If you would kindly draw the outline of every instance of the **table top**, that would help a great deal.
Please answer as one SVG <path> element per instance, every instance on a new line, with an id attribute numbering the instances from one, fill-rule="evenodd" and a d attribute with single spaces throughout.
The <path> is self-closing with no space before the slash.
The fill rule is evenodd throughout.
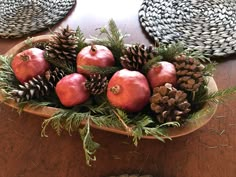
<path id="1" fill-rule="evenodd" d="M 60 137 L 50 128 L 48 128 L 48 138 L 42 138 L 40 135 L 43 118 L 25 112 L 20 115 L 13 109 L 3 104 L 0 105 L 0 177 L 79 177 L 103 177 L 127 173 L 132 174 L 149 174 L 155 177 L 225 177 L 235 177 L 236 171 L 236 119 L 234 115 L 236 111 L 235 105 L 236 99 L 232 98 L 219 106 L 216 113 L 209 123 L 200 129 L 188 135 L 174 139 L 163 143 L 157 140 L 141 140 L 136 148 L 132 142 L 132 138 L 125 136 L 94 129 L 92 131 L 94 138 L 101 146 L 96 153 L 97 160 L 93 162 L 91 167 L 86 165 L 82 144 L 79 136 L 76 132 L 71 136 L 65 131 Z M 84 33 L 86 38 L 98 32 L 94 29 L 105 26 L 110 19 L 114 19 L 117 25 L 122 31 L 131 35 L 125 39 L 127 43 L 140 43 L 149 44 L 153 41 L 145 34 L 140 25 L 138 19 L 138 10 L 143 0 L 122 0 L 116 1 L 102 0 L 98 1 L 86 0 L 77 0 L 75 7 L 71 10 L 67 17 L 54 26 L 50 30 L 54 31 L 59 29 L 59 27 L 68 25 L 75 30 L 78 25 Z M 223 89 L 232 86 L 236 85 L 235 71 L 236 63 L 235 56 L 223 58 L 219 61 L 214 77 L 219 89 Z M 21 38 L 19 39 L 0 39 L 0 54 L 4 54 L 8 50 L 16 44 L 27 38 Z M 45 34 L 49 34 L 49 29 L 32 36 Z"/>

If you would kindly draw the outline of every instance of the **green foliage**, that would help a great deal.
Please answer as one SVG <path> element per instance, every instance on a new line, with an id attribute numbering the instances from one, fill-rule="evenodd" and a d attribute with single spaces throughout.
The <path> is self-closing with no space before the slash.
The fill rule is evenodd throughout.
<path id="1" fill-rule="evenodd" d="M 211 62 L 205 65 L 204 66 L 203 72 L 204 76 L 213 76 L 213 74 L 216 69 L 216 67 L 217 63 L 215 62 Z"/>
<path id="2" fill-rule="evenodd" d="M 0 88 L 1 92 L 5 94 L 5 96 L 8 95 L 9 97 L 9 92 L 15 88 L 19 83 L 16 78 L 14 74 L 10 64 L 13 57 L 14 56 L 8 56 L 0 55 Z"/>
<path id="3" fill-rule="evenodd" d="M 62 69 L 65 73 L 69 74 L 74 73 L 77 71 L 75 63 L 71 63 L 66 60 L 54 59 L 50 58 L 47 54 L 47 52 L 45 52 L 45 56 L 44 54 L 46 60 L 52 65 L 55 67 Z"/>
<path id="4" fill-rule="evenodd" d="M 161 55 L 163 58 L 163 60 L 170 61 L 176 56 L 184 52 L 184 46 L 183 44 L 179 42 L 180 43 L 175 43 L 167 45 L 161 45 L 157 48 L 156 49 L 160 56 Z"/>
<path id="5" fill-rule="evenodd" d="M 85 119 L 90 117 L 91 116 L 88 112 L 82 113 L 80 113 L 70 110 L 61 109 L 60 111 L 54 114 L 51 118 L 47 119 L 46 118 L 42 124 L 42 130 L 41 134 L 43 137 L 47 137 L 46 133 L 46 129 L 48 125 L 51 125 L 53 129 L 57 132 L 57 133 L 59 136 L 64 128 L 70 134 L 75 131 L 78 131 L 81 121 L 82 121 Z"/>
<path id="6" fill-rule="evenodd" d="M 210 113 L 214 110 L 213 108 L 209 103 L 205 103 L 204 107 L 201 109 L 197 111 L 192 113 L 193 114 L 190 114 L 186 120 L 188 122 L 196 121 L 198 119 L 209 114 Z"/>
<path id="7" fill-rule="evenodd" d="M 81 137 L 81 138 L 83 142 L 83 147 L 85 151 L 85 156 L 87 165 L 91 166 L 90 162 L 92 161 L 96 161 L 96 156 L 94 156 L 94 155 L 96 151 L 99 147 L 100 145 L 98 143 L 94 142 L 90 131 L 90 119 L 88 118 L 86 122 L 86 126 L 85 124 L 84 128 L 80 129 L 79 130 Z"/>
<path id="8" fill-rule="evenodd" d="M 116 60 L 116 64 L 117 66 L 120 65 L 119 59 L 122 55 L 122 51 L 124 47 L 124 38 L 127 37 L 127 34 L 122 34 L 118 27 L 113 19 L 110 19 L 108 23 L 108 27 L 104 27 L 100 28 L 99 27 L 100 33 L 99 37 L 93 37 L 93 40 L 95 44 L 98 44 L 106 46 L 111 50 Z M 103 36 L 104 36 L 104 38 L 100 38 Z"/>
<path id="9" fill-rule="evenodd" d="M 128 114 L 126 112 L 119 109 L 116 109 L 117 114 L 116 115 L 121 119 L 122 119 L 123 126 L 129 134 L 133 136 L 133 141 L 136 146 L 138 145 L 138 141 L 144 136 L 153 136 L 157 139 L 163 142 L 164 142 L 165 137 L 167 139 L 171 139 L 168 135 L 164 133 L 165 128 L 164 127 L 168 126 L 177 127 L 181 125 L 179 123 L 175 121 L 166 123 L 159 125 L 156 124 L 150 116 L 142 112 L 136 115 Z"/>
<path id="10" fill-rule="evenodd" d="M 184 51 L 184 54 L 189 57 L 192 57 L 198 60 L 203 63 L 210 62 L 211 62 L 210 58 L 207 57 L 202 54 L 202 52 L 196 50 L 192 50 L 188 49 Z"/>
<path id="11" fill-rule="evenodd" d="M 159 63 L 162 59 L 162 57 L 160 56 L 156 56 L 158 57 L 155 57 L 148 61 L 143 67 L 142 71 L 145 75 L 153 65 L 158 65 L 158 61 Z"/>
<path id="12" fill-rule="evenodd" d="M 87 65 L 82 65 L 84 66 L 79 67 L 92 73 L 93 73 L 105 75 L 109 75 L 112 74 L 121 69 L 120 67 L 102 67 Z"/>
<path id="13" fill-rule="evenodd" d="M 87 42 L 86 44 L 84 35 L 81 30 L 79 26 L 78 26 L 76 30 L 77 45 L 77 52 L 78 52 L 83 48 L 87 46 Z"/>
<path id="14" fill-rule="evenodd" d="M 216 91 L 211 93 L 200 95 L 199 95 L 198 99 L 194 100 L 195 105 L 196 104 L 199 104 L 207 102 L 220 103 L 225 102 L 223 101 L 227 98 L 230 98 L 232 96 L 236 93 L 236 87 L 231 87 L 229 88 L 228 88 L 221 90 Z"/>

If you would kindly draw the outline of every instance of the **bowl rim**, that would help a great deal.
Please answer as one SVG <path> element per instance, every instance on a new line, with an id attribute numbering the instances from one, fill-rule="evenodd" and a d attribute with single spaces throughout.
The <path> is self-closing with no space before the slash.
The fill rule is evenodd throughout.
<path id="1" fill-rule="evenodd" d="M 189 120 L 187 123 L 182 126 L 178 127 L 171 127 L 166 128 L 166 132 L 165 133 L 169 136 L 167 137 L 162 137 L 163 139 L 180 137 L 191 133 L 202 127 L 209 122 L 214 115 L 217 109 L 218 106 L 219 105 L 211 102 L 207 102 L 203 107 L 207 106 L 212 109 L 201 117 L 193 120 Z M 46 119 L 51 117 L 54 114 L 60 110 L 60 108 L 57 108 L 48 106 L 44 106 L 35 108 L 29 105 L 26 105 L 23 110 L 25 112 L 39 116 L 40 116 Z M 119 129 L 111 127 L 98 126 L 92 122 L 90 123 L 91 127 L 101 130 L 118 134 L 133 136 L 128 132 L 123 129 Z M 7 56 L 14 55 L 18 53 L 26 44 L 24 40 L 14 46 L 4 54 Z M 17 104 L 14 100 L 10 100 L 4 101 L 4 97 L 2 92 L 0 92 L 0 102 L 2 102 L 7 105 L 13 108 L 18 109 Z M 49 39 L 52 35 L 39 35 L 41 36 L 32 37 L 31 39 L 33 43 L 35 42 L 39 42 L 48 41 Z M 209 92 L 214 92 L 218 90 L 216 83 L 213 77 L 209 77 L 208 87 L 209 89 L 210 87 Z M 146 136 L 142 136 L 143 139 L 156 139 L 156 137 L 147 135 Z M 85 121 L 81 121 L 81 125 L 85 125 Z"/>

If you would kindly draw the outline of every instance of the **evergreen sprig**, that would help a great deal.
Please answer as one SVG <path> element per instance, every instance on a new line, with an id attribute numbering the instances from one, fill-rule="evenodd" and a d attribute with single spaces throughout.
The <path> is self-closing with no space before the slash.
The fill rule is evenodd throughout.
<path id="1" fill-rule="evenodd" d="M 104 75 L 108 75 L 112 74 L 121 69 L 120 67 L 101 67 L 89 65 L 84 65 L 79 67 L 81 68 L 92 73 L 94 73 Z"/>
<path id="2" fill-rule="evenodd" d="M 100 145 L 94 141 L 93 140 L 90 130 L 90 119 L 89 117 L 86 121 L 86 123 L 84 127 L 84 128 L 79 129 L 80 135 L 83 142 L 83 147 L 85 154 L 86 161 L 87 165 L 91 166 L 90 162 L 92 161 L 96 161 L 96 156 L 93 154 L 95 154 L 97 149 L 98 149 Z"/>
<path id="3" fill-rule="evenodd" d="M 207 102 L 220 103 L 224 102 L 225 99 L 230 97 L 236 93 L 236 87 L 229 87 L 231 88 L 227 88 L 222 90 L 220 90 L 210 93 L 201 95 L 200 94 L 198 98 L 194 100 L 194 104 L 199 104 Z"/>
<path id="4" fill-rule="evenodd" d="M 9 93 L 19 85 L 19 81 L 16 78 L 14 74 L 10 64 L 13 57 L 14 56 L 8 56 L 0 55 L 0 89 L 3 94 L 8 97 L 11 95 Z"/>
<path id="5" fill-rule="evenodd" d="M 100 33 L 99 37 L 92 37 L 93 40 L 95 44 L 98 44 L 106 46 L 111 50 L 116 60 L 117 67 L 119 64 L 120 66 L 119 59 L 121 55 L 122 57 L 122 51 L 124 48 L 124 38 L 128 36 L 127 34 L 123 34 L 117 26 L 114 20 L 112 18 L 108 23 L 108 27 L 103 27 L 99 28 L 100 32 Z M 104 38 L 101 37 L 104 36 Z"/>
<path id="6" fill-rule="evenodd" d="M 214 71 L 215 73 L 217 63 L 215 62 L 209 62 L 208 64 L 204 65 L 203 74 L 205 76 L 213 76 Z"/>
<path id="7" fill-rule="evenodd" d="M 213 61 L 209 60 L 211 59 L 202 54 L 203 53 L 197 50 L 187 49 L 184 51 L 184 54 L 189 57 L 192 57 L 198 60 L 202 63 L 210 63 Z"/>
<path id="8" fill-rule="evenodd" d="M 79 26 L 78 26 L 76 30 L 76 35 L 75 33 L 77 40 L 77 52 L 78 52 L 82 49 L 87 46 L 87 43 L 85 41 L 86 39 L 84 35 Z"/>
<path id="9" fill-rule="evenodd" d="M 165 142 L 165 139 L 171 139 L 165 131 L 166 129 L 166 127 L 171 127 L 169 126 L 175 127 L 179 127 L 180 125 L 179 123 L 175 121 L 164 123 L 160 125 L 155 125 L 154 121 L 153 120 L 150 116 L 143 114 L 139 119 L 138 121 L 134 121 L 133 124 L 134 124 L 133 133 L 133 141 L 136 146 L 137 146 L 139 140 L 144 136 L 152 136 L 159 140 L 163 142 Z"/>
<path id="10" fill-rule="evenodd" d="M 176 56 L 184 52 L 184 45 L 180 42 L 176 43 L 166 45 L 164 44 L 161 45 L 157 48 L 156 49 L 158 54 L 162 56 L 163 58 L 163 60 L 170 61 Z"/>
<path id="11" fill-rule="evenodd" d="M 56 113 L 51 117 L 49 119 L 45 119 L 42 124 L 42 129 L 41 136 L 43 137 L 47 137 L 46 132 L 46 127 L 47 129 L 48 125 L 51 125 L 53 129 L 57 132 L 58 135 L 60 135 L 63 129 L 67 131 L 70 134 L 75 131 L 78 131 L 81 121 L 91 117 L 90 113 L 89 112 L 79 113 L 72 110 L 61 109 L 61 110 Z"/>
<path id="12" fill-rule="evenodd" d="M 215 110 L 213 108 L 209 103 L 205 103 L 204 107 L 201 109 L 195 112 L 194 112 L 187 117 L 186 121 L 189 122 L 195 121 L 202 117 L 207 115 L 211 113 L 211 112 Z"/>
<path id="13" fill-rule="evenodd" d="M 46 52 L 45 54 L 45 58 L 49 63 L 55 67 L 62 69 L 64 71 L 66 71 L 64 72 L 68 74 L 75 73 L 76 71 L 76 65 L 73 64 L 75 63 L 69 63 L 67 60 L 53 59 L 48 56 Z"/>

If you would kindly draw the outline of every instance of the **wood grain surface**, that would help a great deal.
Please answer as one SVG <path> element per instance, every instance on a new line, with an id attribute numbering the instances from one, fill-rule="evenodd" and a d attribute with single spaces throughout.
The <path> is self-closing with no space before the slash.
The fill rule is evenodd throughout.
<path id="1" fill-rule="evenodd" d="M 49 127 L 47 131 L 49 138 L 42 138 L 40 135 L 41 131 L 42 117 L 36 116 L 28 113 L 24 113 L 20 115 L 13 109 L 3 104 L 0 105 L 0 177 L 105 177 L 127 173 L 149 174 L 155 177 L 235 177 L 236 173 L 236 107 L 236 97 L 232 97 L 230 100 L 219 106 L 215 115 L 211 121 L 205 126 L 198 130 L 186 136 L 174 139 L 165 143 L 160 142 L 156 140 L 141 140 L 136 148 L 129 137 L 94 129 L 92 131 L 95 141 L 99 142 L 101 146 L 96 154 L 97 160 L 90 167 L 85 164 L 84 153 L 82 149 L 82 143 L 77 132 L 70 136 L 65 131 L 60 137 Z M 126 40 L 127 43 L 139 42 L 146 44 L 153 42 L 144 34 L 138 20 L 138 11 L 142 0 L 121 0 L 117 1 L 101 0 L 97 1 L 93 0 L 77 0 L 76 6 L 72 10 L 66 18 L 50 29 L 54 31 L 58 30 L 60 26 L 70 25 L 74 29 L 79 25 L 81 29 L 87 37 L 97 34 L 96 28 L 106 25 L 109 19 L 113 18 L 122 31 L 131 35 Z M 236 85 L 236 56 L 225 58 L 218 65 L 214 77 L 219 89 Z M 24 37 L 19 39 L 0 39 L 0 54 L 3 54 L 16 44 L 26 39 Z M 34 35 L 50 34 L 49 30 Z"/>

